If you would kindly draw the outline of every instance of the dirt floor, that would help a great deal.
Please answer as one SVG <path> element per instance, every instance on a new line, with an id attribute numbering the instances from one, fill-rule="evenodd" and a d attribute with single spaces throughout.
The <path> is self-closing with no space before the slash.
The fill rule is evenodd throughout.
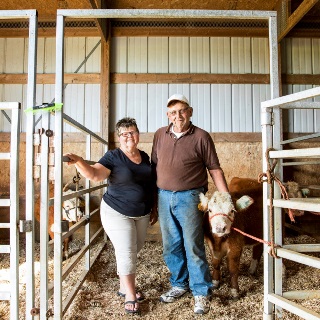
<path id="1" fill-rule="evenodd" d="M 141 315 L 126 315 L 124 311 L 124 300 L 116 294 L 118 287 L 118 278 L 116 272 L 115 255 L 111 244 L 108 240 L 103 251 L 93 266 L 77 296 L 65 315 L 62 319 L 69 320 L 126 319 L 134 318 L 155 320 L 166 319 L 179 320 L 200 318 L 222 320 L 263 319 L 263 266 L 261 261 L 256 278 L 247 273 L 250 261 L 251 248 L 245 248 L 242 258 L 239 281 L 241 296 L 238 301 L 231 301 L 228 280 L 228 274 L 225 263 L 222 268 L 223 276 L 222 284 L 219 289 L 214 291 L 210 312 L 203 316 L 193 314 L 193 307 L 194 302 L 190 293 L 174 303 L 166 304 L 159 302 L 160 294 L 169 288 L 169 273 L 162 259 L 162 249 L 161 242 L 147 242 L 139 255 L 137 275 L 137 284 L 140 290 L 145 294 L 146 298 L 141 304 Z M 287 261 L 286 266 L 286 280 L 284 290 L 303 289 L 320 289 L 320 283 L 319 270 Z M 301 236 L 294 238 L 286 238 L 286 243 L 317 243 L 314 239 L 307 236 Z M 320 299 L 302 301 L 303 306 L 320 313 Z M 0 320 L 9 320 L 9 302 L 0 302 Z M 72 288 L 77 279 L 76 272 L 63 282 L 63 290 L 67 291 Z M 25 291 L 23 270 L 21 274 L 21 319 L 25 319 L 23 306 Z M 282 320 L 296 320 L 301 318 L 285 311 Z M 2 258 L 0 262 L 0 287 L 1 285 L 1 269 L 8 268 L 9 262 Z M 39 253 L 37 244 L 35 253 Z M 36 269 L 37 277 L 40 271 Z M 319 253 L 313 255 L 320 257 Z M 49 272 L 53 269 L 51 264 Z M 104 242 L 101 238 L 100 245 Z M 82 245 L 78 242 L 75 246 Z M 48 303 L 52 306 L 52 300 Z"/>

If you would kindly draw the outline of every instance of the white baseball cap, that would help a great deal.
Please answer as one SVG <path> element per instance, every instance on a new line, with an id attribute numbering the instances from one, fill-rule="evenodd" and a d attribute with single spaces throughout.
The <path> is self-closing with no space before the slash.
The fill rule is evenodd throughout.
<path id="1" fill-rule="evenodd" d="M 183 102 L 189 105 L 187 106 L 191 106 L 190 105 L 188 100 L 184 95 L 180 94 L 175 94 L 173 95 L 168 99 L 167 104 L 167 108 L 170 102 L 175 100 Z"/>

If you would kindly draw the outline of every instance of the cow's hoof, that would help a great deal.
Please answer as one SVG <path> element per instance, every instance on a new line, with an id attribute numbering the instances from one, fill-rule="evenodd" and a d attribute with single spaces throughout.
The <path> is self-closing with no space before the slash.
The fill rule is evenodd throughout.
<path id="1" fill-rule="evenodd" d="M 258 265 L 258 261 L 256 260 L 252 260 L 250 266 L 248 270 L 249 274 L 253 276 L 257 274 Z"/>
<path id="2" fill-rule="evenodd" d="M 234 302 L 235 301 L 239 300 L 239 293 L 237 289 L 231 289 L 231 298 Z"/>
<path id="3" fill-rule="evenodd" d="M 217 280 L 213 280 L 212 282 L 213 286 L 212 289 L 214 290 L 219 288 L 220 284 L 221 283 Z"/>

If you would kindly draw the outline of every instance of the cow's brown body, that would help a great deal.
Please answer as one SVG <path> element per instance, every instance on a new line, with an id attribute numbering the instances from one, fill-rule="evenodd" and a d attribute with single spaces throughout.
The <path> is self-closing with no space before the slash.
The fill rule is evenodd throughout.
<path id="1" fill-rule="evenodd" d="M 50 237 L 50 239 L 54 239 L 54 206 L 49 206 L 48 211 L 48 233 Z M 36 199 L 35 203 L 34 212 L 35 219 L 39 222 L 40 222 L 40 196 Z M 71 237 L 69 237 L 64 240 L 63 249 L 63 258 L 67 260 L 69 256 L 68 252 L 69 242 L 71 239 Z M 49 198 L 53 198 L 54 196 L 54 186 L 53 184 L 49 184 Z M 69 227 L 71 227 L 74 223 L 75 222 L 69 222 Z"/>
<path id="2" fill-rule="evenodd" d="M 248 208 L 235 214 L 230 233 L 223 236 L 212 233 L 211 223 L 215 223 L 209 221 L 209 215 L 208 210 L 204 216 L 204 229 L 206 241 L 210 249 L 213 268 L 213 283 L 216 288 L 220 283 L 220 268 L 223 257 L 227 256 L 227 262 L 231 280 L 231 293 L 233 298 L 236 299 L 239 297 L 239 289 L 238 280 L 240 259 L 244 245 L 254 245 L 253 248 L 252 260 L 249 272 L 253 274 L 255 272 L 263 250 L 262 244 L 248 237 L 244 236 L 232 228 L 237 228 L 251 235 L 261 239 L 263 235 L 263 222 L 262 199 L 262 185 L 253 179 L 239 178 L 233 178 L 229 186 L 230 193 L 234 202 L 244 195 L 250 196 L 255 201 Z"/>

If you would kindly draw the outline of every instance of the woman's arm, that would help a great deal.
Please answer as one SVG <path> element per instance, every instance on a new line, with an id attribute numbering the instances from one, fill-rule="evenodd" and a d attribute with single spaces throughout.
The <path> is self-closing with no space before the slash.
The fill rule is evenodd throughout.
<path id="1" fill-rule="evenodd" d="M 80 173 L 81 175 L 90 180 L 93 181 L 97 182 L 102 181 L 108 178 L 111 172 L 112 171 L 108 169 L 99 163 L 95 163 L 94 165 L 90 165 L 85 162 L 83 158 L 75 154 L 71 153 L 63 154 L 71 159 L 68 161 L 68 165 L 70 165 L 74 164 L 77 169 Z"/>

